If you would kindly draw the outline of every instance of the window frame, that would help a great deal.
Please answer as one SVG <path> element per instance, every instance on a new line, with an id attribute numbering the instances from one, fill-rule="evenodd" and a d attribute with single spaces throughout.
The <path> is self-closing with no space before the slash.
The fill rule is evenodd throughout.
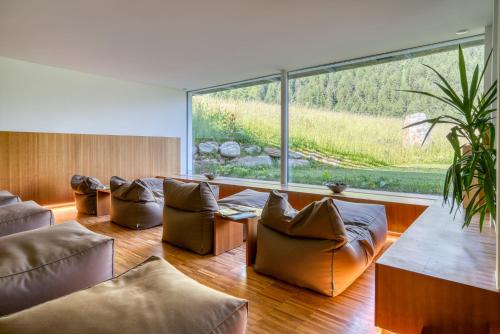
<path id="1" fill-rule="evenodd" d="M 280 102 L 281 112 L 280 130 L 281 136 L 281 156 L 280 183 L 283 185 L 294 184 L 289 182 L 290 168 L 288 161 L 289 141 L 289 115 L 288 111 L 289 107 L 289 79 L 294 79 L 326 73 L 383 63 L 438 52 L 442 52 L 456 48 L 459 44 L 466 47 L 478 45 L 485 45 L 485 34 L 471 36 L 437 43 L 389 52 L 326 64 L 287 71 L 283 69 L 281 72 L 246 80 L 194 90 L 186 91 L 187 107 L 187 116 L 186 143 L 187 157 L 185 174 L 189 176 L 193 175 L 193 142 L 192 119 L 192 100 L 193 96 L 211 93 L 273 82 L 281 82 L 281 98 Z"/>

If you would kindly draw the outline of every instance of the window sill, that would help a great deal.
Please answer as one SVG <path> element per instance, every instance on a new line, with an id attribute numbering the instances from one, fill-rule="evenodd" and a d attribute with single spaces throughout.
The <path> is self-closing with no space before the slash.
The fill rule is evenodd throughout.
<path id="1" fill-rule="evenodd" d="M 297 193 L 314 194 L 333 197 L 339 199 L 343 199 L 363 202 L 382 203 L 394 203 L 429 207 L 439 200 L 440 196 L 408 193 L 392 192 L 351 188 L 340 194 L 335 194 L 323 186 L 299 184 L 291 183 L 287 185 L 281 185 L 279 182 L 225 177 L 218 177 L 214 180 L 208 182 L 219 185 L 231 185 L 252 188 L 258 190 L 275 190 L 287 192 Z M 173 178 L 189 181 L 208 181 L 207 178 L 201 175 L 177 175 Z"/>

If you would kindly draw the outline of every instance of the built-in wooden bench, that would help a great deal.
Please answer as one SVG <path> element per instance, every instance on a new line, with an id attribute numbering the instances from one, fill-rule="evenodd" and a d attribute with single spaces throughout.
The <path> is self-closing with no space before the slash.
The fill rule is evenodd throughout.
<path id="1" fill-rule="evenodd" d="M 459 212 L 456 216 L 450 213 L 449 207 L 444 207 L 440 197 L 361 190 L 349 190 L 341 194 L 333 194 L 322 186 L 290 185 L 284 186 L 274 182 L 221 178 L 209 182 L 219 185 L 221 198 L 249 188 L 260 191 L 268 191 L 274 189 L 288 193 L 289 200 L 296 209 L 300 209 L 311 202 L 328 196 L 347 201 L 373 203 L 385 205 L 390 231 L 403 234 L 376 262 L 376 288 L 375 323 L 378 327 L 397 333 L 495 333 L 500 323 L 500 294 L 496 288 L 495 269 L 495 257 L 496 243 L 494 229 L 486 225 L 481 234 L 475 222 L 468 228 L 462 229 L 463 217 Z M 180 176 L 176 179 L 188 182 L 207 181 L 203 176 Z"/>
<path id="2" fill-rule="evenodd" d="M 299 210 L 314 201 L 319 200 L 324 197 L 333 197 L 340 200 L 378 204 L 385 205 L 389 231 L 396 233 L 403 233 L 424 211 L 428 207 L 436 201 L 436 196 L 414 194 L 396 193 L 376 191 L 349 189 L 341 194 L 333 194 L 330 190 L 323 186 L 319 186 L 291 184 L 285 186 L 275 182 L 255 180 L 248 180 L 229 178 L 218 178 L 209 182 L 220 187 L 220 198 L 225 197 L 239 192 L 245 189 L 253 189 L 259 191 L 265 191 L 276 190 L 287 193 L 290 203 L 294 208 Z M 181 175 L 174 178 L 186 182 L 194 182 L 207 181 L 206 177 L 198 176 L 189 176 Z"/>

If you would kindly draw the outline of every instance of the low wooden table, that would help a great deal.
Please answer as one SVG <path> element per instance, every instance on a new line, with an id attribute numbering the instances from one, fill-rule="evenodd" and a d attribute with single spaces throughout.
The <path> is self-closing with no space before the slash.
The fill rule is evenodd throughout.
<path id="1" fill-rule="evenodd" d="M 111 193 L 109 188 L 105 188 L 101 189 L 97 189 L 97 203 L 96 212 L 97 216 L 102 216 L 111 214 L 110 213 L 111 197 Z"/>
<path id="2" fill-rule="evenodd" d="M 257 224 L 260 217 L 247 218 L 239 220 L 235 220 L 216 214 L 215 216 L 214 229 L 214 255 L 218 255 L 240 246 L 243 244 L 243 227 L 246 226 L 246 265 L 251 266 L 255 261 L 257 237 Z"/>

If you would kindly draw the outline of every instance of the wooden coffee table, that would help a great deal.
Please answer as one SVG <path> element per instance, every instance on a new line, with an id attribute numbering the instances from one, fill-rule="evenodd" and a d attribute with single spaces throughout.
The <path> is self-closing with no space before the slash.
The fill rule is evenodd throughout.
<path id="1" fill-rule="evenodd" d="M 111 214 L 110 213 L 111 193 L 109 188 L 104 188 L 102 189 L 98 189 L 97 192 L 97 203 L 96 212 L 97 216 L 102 216 Z"/>
<path id="2" fill-rule="evenodd" d="M 246 265 L 251 266 L 255 261 L 257 238 L 257 225 L 259 217 L 240 219 L 242 220 L 233 220 L 228 217 L 224 217 L 219 214 L 215 214 L 214 231 L 214 255 L 218 255 L 240 246 L 243 244 L 243 228 L 246 228 Z"/>

